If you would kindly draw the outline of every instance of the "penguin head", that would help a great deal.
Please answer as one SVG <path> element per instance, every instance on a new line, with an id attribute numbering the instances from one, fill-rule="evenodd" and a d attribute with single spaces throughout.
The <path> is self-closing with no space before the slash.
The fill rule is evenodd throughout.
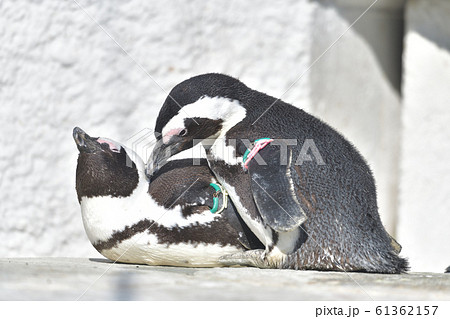
<path id="1" fill-rule="evenodd" d="M 144 164 L 137 154 L 118 143 L 107 138 L 91 137 L 80 128 L 75 127 L 73 131 L 73 137 L 79 151 L 78 163 L 76 173 L 76 187 L 79 203 L 82 197 L 88 197 L 88 198 L 100 196 L 125 197 L 129 196 L 138 185 L 144 168 Z"/>
<path id="2" fill-rule="evenodd" d="M 155 131 L 157 142 L 150 160 L 150 171 L 155 172 L 166 162 L 168 158 L 184 150 L 191 148 L 204 139 L 216 139 L 245 118 L 247 113 L 245 100 L 249 98 L 251 90 L 238 80 L 226 75 L 213 73 L 196 76 L 180 83 L 171 90 L 161 109 L 156 122 Z"/>

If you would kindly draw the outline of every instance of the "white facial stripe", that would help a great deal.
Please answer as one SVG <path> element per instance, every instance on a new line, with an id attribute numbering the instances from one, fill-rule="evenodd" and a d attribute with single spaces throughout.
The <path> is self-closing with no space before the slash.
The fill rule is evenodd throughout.
<path id="1" fill-rule="evenodd" d="M 191 159 L 194 166 L 199 164 L 195 164 L 194 159 L 206 158 L 206 153 L 202 145 L 203 144 L 198 144 L 191 148 L 183 151 L 170 157 L 171 161 L 175 160 L 184 159 Z"/>
<path id="2" fill-rule="evenodd" d="M 139 177 L 140 182 L 141 180 L 141 179 L 146 181 L 147 182 L 148 182 L 147 178 L 145 174 L 145 165 L 141 157 L 134 151 L 125 145 L 119 144 L 126 152 L 131 161 L 136 164 L 136 167 L 138 171 Z"/>
<path id="3" fill-rule="evenodd" d="M 205 118 L 216 120 L 220 119 L 223 120 L 222 127 L 223 125 L 222 131 L 225 132 L 227 131 L 245 118 L 246 114 L 246 109 L 236 100 L 232 100 L 222 97 L 212 97 L 204 96 L 192 104 L 189 104 L 183 107 L 183 111 L 180 110 L 178 114 L 171 119 L 162 130 L 162 135 L 165 136 L 169 134 L 174 130 L 179 130 L 185 127 L 184 123 L 186 118 L 196 118 L 194 117 Z"/>
<path id="4" fill-rule="evenodd" d="M 122 148 L 125 150 L 131 162 L 126 164 L 131 166 L 132 162 L 131 164 L 132 161 L 136 166 L 139 174 L 139 178 L 147 181 L 147 178 L 145 174 L 145 165 L 141 157 L 134 151 L 128 147 L 120 143 L 110 139 L 109 138 L 99 137 L 96 142 L 102 143 L 106 143 L 110 146 L 111 151 L 119 153 Z"/>
<path id="5" fill-rule="evenodd" d="M 223 160 L 226 164 L 231 165 L 241 165 L 244 169 L 243 161 L 243 157 L 236 157 L 236 145 L 230 139 L 227 146 L 225 135 L 226 132 L 221 132 L 219 136 L 213 141 L 211 148 L 211 153 L 215 160 Z M 209 140 L 205 140 L 201 143 L 205 146 L 210 146 Z"/>

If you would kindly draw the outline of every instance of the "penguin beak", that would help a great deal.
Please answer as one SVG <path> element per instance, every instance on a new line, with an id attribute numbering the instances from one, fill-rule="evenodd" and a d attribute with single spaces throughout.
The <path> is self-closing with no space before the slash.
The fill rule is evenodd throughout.
<path id="1" fill-rule="evenodd" d="M 93 153 L 93 152 L 101 150 L 100 144 L 95 139 L 91 137 L 79 127 L 75 127 L 73 131 L 73 137 L 80 153 Z"/>
<path id="2" fill-rule="evenodd" d="M 186 149 L 190 147 L 188 143 L 182 138 L 175 136 L 174 135 L 169 142 L 165 144 L 161 139 L 157 142 L 154 148 L 151 156 L 146 167 L 146 175 L 149 177 L 157 172 L 161 167 L 165 165 L 168 159 L 172 156 L 177 154 Z"/>

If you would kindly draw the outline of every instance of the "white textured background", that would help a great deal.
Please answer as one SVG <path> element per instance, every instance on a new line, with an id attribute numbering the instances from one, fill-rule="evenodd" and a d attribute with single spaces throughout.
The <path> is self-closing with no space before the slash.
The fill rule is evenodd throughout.
<path id="1" fill-rule="evenodd" d="M 379 192 L 380 213 L 387 228 L 401 242 L 414 270 L 441 271 L 450 264 L 449 235 L 450 156 L 449 137 L 450 107 L 449 2 L 444 0 L 424 1 L 381 0 L 348 31 L 350 25 L 372 2 L 368 0 L 214 1 L 143 1 L 98 1 L 78 0 L 79 4 L 130 54 L 131 58 L 72 0 L 0 1 L 0 215 L 0 256 L 97 256 L 84 233 L 74 187 L 77 152 L 70 133 L 75 125 L 95 136 L 100 134 L 123 142 L 145 127 L 152 128 L 159 109 L 168 91 L 177 83 L 191 76 L 206 72 L 223 72 L 238 77 L 249 86 L 283 99 L 322 118 L 346 135 L 368 160 L 374 170 Z M 300 80 L 285 94 L 287 89 L 301 76 Z"/>

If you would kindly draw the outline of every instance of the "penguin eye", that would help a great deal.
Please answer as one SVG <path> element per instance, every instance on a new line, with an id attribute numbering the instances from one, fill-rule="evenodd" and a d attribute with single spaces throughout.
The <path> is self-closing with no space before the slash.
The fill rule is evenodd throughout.
<path id="1" fill-rule="evenodd" d="M 187 133 L 187 129 L 184 129 L 180 131 L 178 135 L 179 136 L 185 136 Z"/>

